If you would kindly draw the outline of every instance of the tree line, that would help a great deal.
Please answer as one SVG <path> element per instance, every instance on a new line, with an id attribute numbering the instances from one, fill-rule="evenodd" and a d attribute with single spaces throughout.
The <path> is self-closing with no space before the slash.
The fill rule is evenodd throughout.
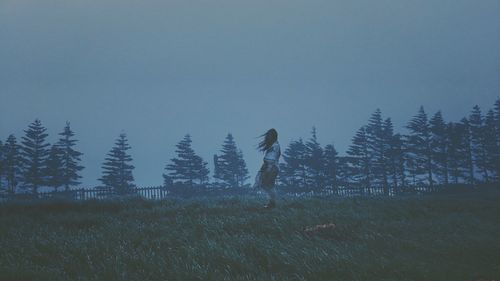
<path id="1" fill-rule="evenodd" d="M 340 156 L 333 143 L 323 147 L 318 141 L 316 127 L 312 129 L 311 135 L 305 142 L 302 138 L 290 142 L 284 150 L 278 181 L 280 186 L 317 189 L 328 188 L 335 189 L 345 186 L 364 188 L 380 187 L 388 194 L 390 189 L 402 189 L 412 186 L 428 186 L 432 188 L 453 184 L 463 184 L 492 183 L 500 181 L 500 98 L 485 115 L 478 106 L 474 107 L 469 115 L 458 122 L 446 122 L 440 110 L 429 118 L 422 106 L 417 113 L 406 125 L 407 134 L 395 133 L 391 118 L 384 118 L 379 108 L 373 113 L 366 124 L 357 130 L 345 155 Z M 46 140 L 48 135 L 40 120 L 36 119 L 25 131 L 20 143 L 12 133 L 3 144 L 0 140 L 0 187 L 10 193 L 24 189 L 36 193 L 41 186 L 50 186 L 56 191 L 63 186 L 66 191 L 81 184 L 81 172 L 84 168 L 80 163 L 83 154 L 75 148 L 77 141 L 68 121 L 59 136 L 59 140 L 51 145 Z M 213 155 L 213 178 L 210 182 L 208 163 L 193 150 L 191 135 L 185 135 L 176 146 L 176 156 L 166 164 L 163 176 L 165 186 L 205 186 L 209 184 L 227 188 L 248 186 L 249 175 L 242 150 L 237 147 L 233 134 L 228 133 L 218 154 Z M 133 172 L 132 158 L 127 151 L 131 149 L 126 134 L 122 132 L 116 140 L 115 144 L 106 156 L 102 165 L 102 175 L 99 179 L 104 188 L 114 189 L 119 193 L 126 193 L 135 186 Z"/>
<path id="2" fill-rule="evenodd" d="M 422 106 L 418 112 L 406 125 L 407 134 L 395 133 L 391 118 L 384 118 L 379 108 L 372 114 L 367 123 L 357 130 L 345 155 L 340 156 L 332 143 L 323 147 L 318 143 L 315 128 L 313 128 L 311 136 L 305 143 L 302 139 L 291 142 L 284 152 L 279 179 L 281 185 L 287 186 L 320 188 L 327 187 L 335 189 L 344 186 L 367 188 L 380 187 L 388 194 L 390 189 L 402 189 L 412 186 L 426 186 L 432 188 L 454 184 L 498 183 L 500 179 L 500 98 L 488 112 L 484 115 L 479 106 L 474 106 L 469 116 L 463 118 L 458 122 L 445 122 L 441 111 L 436 112 L 430 119 Z"/>
<path id="3" fill-rule="evenodd" d="M 25 131 L 25 135 L 21 139 L 20 145 L 13 134 L 9 135 L 4 145 L 0 140 L 0 188 L 4 188 L 9 193 L 15 193 L 17 188 L 20 184 L 23 189 L 29 189 L 34 193 L 38 192 L 39 187 L 44 186 L 48 186 L 52 187 L 56 190 L 63 186 L 67 191 L 72 186 L 79 185 L 81 176 L 78 173 L 84 168 L 79 164 L 82 153 L 74 149 L 76 142 L 73 132 L 68 121 L 60 134 L 60 138 L 55 144 L 51 145 L 46 142 L 47 133 L 40 120 L 36 119 Z"/>
<path id="4" fill-rule="evenodd" d="M 63 186 L 66 191 L 72 187 L 80 185 L 81 172 L 84 168 L 80 163 L 82 154 L 75 147 L 77 141 L 68 121 L 60 134 L 60 138 L 53 146 L 46 141 L 48 135 L 40 120 L 36 119 L 25 131 L 20 144 L 12 133 L 3 144 L 0 140 L 0 188 L 11 194 L 21 191 L 26 192 L 37 193 L 39 188 L 44 186 L 51 187 L 56 191 Z M 210 171 L 207 163 L 193 150 L 191 137 L 188 133 L 176 146 L 176 156 L 165 166 L 164 181 L 165 186 L 179 184 L 192 187 L 198 185 L 208 184 Z M 128 193 L 135 186 L 133 172 L 132 157 L 128 152 L 131 148 L 125 133 L 121 133 L 116 140 L 114 145 L 106 156 L 102 165 L 102 176 L 98 179 L 102 184 L 104 188 L 113 189 L 120 194 Z M 224 187 L 242 187 L 248 179 L 248 170 L 241 150 L 237 148 L 234 138 L 229 132 L 219 154 L 214 155 L 214 184 Z"/>

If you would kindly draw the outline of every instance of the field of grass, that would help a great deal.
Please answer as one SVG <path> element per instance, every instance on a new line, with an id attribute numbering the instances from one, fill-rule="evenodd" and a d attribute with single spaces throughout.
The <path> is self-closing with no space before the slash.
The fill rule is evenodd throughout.
<path id="1" fill-rule="evenodd" d="M 133 200 L 102 202 L 52 202 L 12 203 L 0 205 L 0 280 L 419 280 L 476 280 L 480 275 L 486 280 L 500 280 L 500 192 L 477 192 L 464 194 L 393 198 L 283 198 L 276 209 L 268 211 L 259 208 L 265 201 L 261 198 L 239 198 L 153 201 Z M 305 232 L 305 228 L 333 222 L 337 226 Z"/>

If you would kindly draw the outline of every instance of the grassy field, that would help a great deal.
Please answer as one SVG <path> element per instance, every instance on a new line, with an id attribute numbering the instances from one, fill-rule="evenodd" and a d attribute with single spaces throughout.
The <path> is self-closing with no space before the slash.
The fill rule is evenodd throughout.
<path id="1" fill-rule="evenodd" d="M 262 198 L 236 198 L 158 202 L 137 200 L 102 202 L 49 202 L 6 204 L 0 205 L 0 280 L 7 280 L 440 280 L 476 280 L 480 275 L 486 280 L 500 280 L 500 192 L 480 192 L 466 194 L 395 198 L 290 198 L 279 201 L 279 207 L 271 211 L 261 210 Z M 337 226 L 305 232 L 305 228 L 333 222 Z"/>

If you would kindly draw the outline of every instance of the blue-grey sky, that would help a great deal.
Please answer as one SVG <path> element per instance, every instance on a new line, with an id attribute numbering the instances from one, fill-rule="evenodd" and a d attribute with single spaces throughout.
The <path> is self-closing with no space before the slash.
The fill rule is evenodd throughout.
<path id="1" fill-rule="evenodd" d="M 344 152 L 356 130 L 365 123 L 375 109 L 380 108 L 385 116 L 393 118 L 397 130 L 402 132 L 404 125 L 422 104 L 430 114 L 441 109 L 447 121 L 457 120 L 468 114 L 474 104 L 489 109 L 500 94 L 500 0 L 379 0 L 238 1 L 142 0 L 0 0 L 0 139 L 5 140 L 11 132 L 20 138 L 28 124 L 38 117 L 48 129 L 50 142 L 55 142 L 66 121 L 70 121 L 78 139 L 78 149 L 83 152 L 84 185 L 95 185 L 105 156 L 122 130 L 128 135 L 136 168 L 134 172 L 137 185 L 159 185 L 164 167 L 174 155 L 175 145 L 187 132 L 192 135 L 194 149 L 212 166 L 212 155 L 218 151 L 227 133 L 231 132 L 242 151 L 253 176 L 263 157 L 255 150 L 256 137 L 272 126 L 278 130 L 283 150 L 291 139 L 307 138 L 313 125 L 317 126 L 319 142 L 324 145 L 334 142 L 340 153 Z"/>

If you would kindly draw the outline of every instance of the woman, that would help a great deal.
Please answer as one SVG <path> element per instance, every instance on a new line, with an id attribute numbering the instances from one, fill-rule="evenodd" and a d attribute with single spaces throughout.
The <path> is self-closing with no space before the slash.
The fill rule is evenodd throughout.
<path id="1" fill-rule="evenodd" d="M 258 150 L 263 152 L 264 154 L 263 164 L 258 173 L 255 182 L 254 187 L 256 188 L 261 187 L 268 195 L 269 201 L 264 207 L 268 209 L 274 208 L 276 205 L 276 200 L 275 181 L 279 170 L 278 166 L 279 158 L 281 154 L 280 147 L 278 141 L 278 132 L 274 129 L 270 129 L 264 134 L 259 137 L 263 137 L 263 139 L 258 146 Z"/>

